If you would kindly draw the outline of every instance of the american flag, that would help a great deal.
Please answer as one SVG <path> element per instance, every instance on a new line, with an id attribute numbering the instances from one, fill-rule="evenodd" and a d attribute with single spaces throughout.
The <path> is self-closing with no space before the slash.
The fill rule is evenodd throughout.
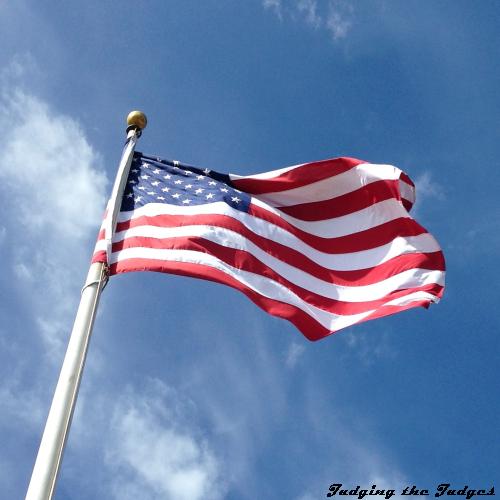
<path id="1" fill-rule="evenodd" d="M 136 152 L 130 170 L 108 259 L 103 229 L 101 230 L 93 258 L 93 262 L 107 262 L 111 275 L 133 271 L 156 271 L 191 276 L 226 284 L 241 291 L 260 307 L 272 315 L 288 319 L 310 340 L 317 340 L 353 324 L 439 301 L 444 289 L 444 258 L 436 239 L 408 215 L 416 197 L 414 184 L 405 173 L 392 165 L 372 164 L 352 158 L 339 158 L 299 165 L 251 176 L 224 174 L 146 155 Z"/>

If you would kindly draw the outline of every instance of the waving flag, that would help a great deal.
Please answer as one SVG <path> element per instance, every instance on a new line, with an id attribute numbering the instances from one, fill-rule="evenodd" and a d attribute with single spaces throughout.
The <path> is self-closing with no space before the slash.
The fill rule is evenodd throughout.
<path id="1" fill-rule="evenodd" d="M 339 158 L 295 166 L 251 176 L 228 175 L 135 153 L 124 194 L 109 256 L 102 230 L 93 257 L 93 262 L 107 262 L 111 275 L 133 271 L 155 271 L 185 275 L 219 282 L 240 290 L 269 314 L 288 319 L 310 340 L 317 340 L 350 325 L 438 301 L 444 290 L 444 257 L 436 240 L 408 214 L 416 198 L 414 185 L 408 176 L 394 166 L 368 163 L 350 158 Z"/>

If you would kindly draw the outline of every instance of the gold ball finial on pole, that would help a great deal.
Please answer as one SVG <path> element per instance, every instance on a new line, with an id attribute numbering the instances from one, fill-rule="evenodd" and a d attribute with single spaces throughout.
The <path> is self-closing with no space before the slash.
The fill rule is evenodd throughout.
<path id="1" fill-rule="evenodd" d="M 146 116 L 143 112 L 136 110 L 129 112 L 127 118 L 127 122 L 128 128 L 133 127 L 142 131 L 147 125 L 147 120 Z"/>

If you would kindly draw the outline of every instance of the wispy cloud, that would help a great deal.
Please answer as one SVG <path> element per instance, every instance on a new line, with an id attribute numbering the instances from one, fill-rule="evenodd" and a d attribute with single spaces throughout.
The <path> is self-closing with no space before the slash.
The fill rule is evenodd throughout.
<path id="1" fill-rule="evenodd" d="M 190 406 L 176 392 L 158 380 L 152 380 L 139 394 L 129 389 L 118 401 L 115 408 L 106 450 L 106 463 L 114 471 L 111 489 L 115 498 L 123 500 L 140 498 L 144 500 L 157 498 L 177 500 L 218 499 L 224 496 L 224 484 L 220 477 L 220 467 L 217 459 L 207 442 L 196 428 L 188 424 L 192 419 L 192 415 L 186 414 Z"/>
<path id="2" fill-rule="evenodd" d="M 281 21 L 282 17 L 282 5 L 281 0 L 263 0 L 263 5 L 265 9 L 268 9 L 273 11 Z"/>
<path id="3" fill-rule="evenodd" d="M 21 304 L 14 308 L 7 306 L 2 309 L 0 340 L 3 355 L 0 387 L 1 429 L 19 429 L 25 436 L 35 432 L 37 440 L 48 409 L 49 394 L 53 387 L 56 365 L 62 356 L 64 345 L 63 339 L 70 330 L 94 237 L 105 201 L 106 178 L 101 169 L 102 163 L 99 156 L 89 144 L 82 129 L 74 119 L 63 115 L 26 88 L 37 66 L 29 55 L 14 58 L 11 64 L 0 72 L 0 121 L 8 126 L 8 133 L 4 134 L 0 167 L 0 193 L 3 203 L 3 225 L 0 229 L 2 275 L 12 294 L 4 296 L 4 301 L 14 303 L 14 297 L 19 296 Z"/>
<path id="4" fill-rule="evenodd" d="M 353 24 L 354 7 L 351 4 L 342 0 L 291 0 L 287 1 L 281 0 L 263 0 L 263 5 L 265 9 L 273 12 L 281 20 L 288 19 L 304 23 L 308 26 L 316 30 L 321 29 L 328 33 L 333 41 L 338 41 L 346 37 L 351 29 Z"/>
<path id="5" fill-rule="evenodd" d="M 430 172 L 426 171 L 416 178 L 415 182 L 416 186 L 416 190 L 419 197 L 426 199 L 437 199 L 441 201 L 445 199 L 445 195 L 443 187 L 435 181 L 434 181 Z"/>
<path id="6" fill-rule="evenodd" d="M 7 208 L 8 225 L 3 232 L 9 235 L 9 245 L 14 251 L 10 252 L 10 262 L 5 262 L 19 280 L 18 286 L 25 286 L 26 298 L 33 306 L 40 331 L 50 349 L 60 350 L 60 339 L 73 315 L 78 295 L 77 291 L 83 278 L 83 263 L 88 262 L 90 249 L 88 243 L 90 235 L 98 226 L 105 200 L 106 178 L 102 171 L 102 161 L 87 141 L 84 132 L 75 120 L 59 113 L 38 97 L 24 90 L 22 82 L 32 65 L 29 58 L 15 59 L 1 74 L 0 107 L 0 120 L 9 124 L 9 132 L 5 137 L 0 165 L 1 192 Z"/>
<path id="7" fill-rule="evenodd" d="M 316 29 L 320 27 L 323 23 L 323 19 L 321 17 L 318 13 L 318 5 L 316 0 L 299 0 L 297 4 L 297 10 L 301 16 L 302 16 L 306 23 Z"/>
<path id="8" fill-rule="evenodd" d="M 292 342 L 289 346 L 286 356 L 286 361 L 285 359 L 286 364 L 289 368 L 293 369 L 305 351 L 305 346 Z"/>
<path id="9" fill-rule="evenodd" d="M 24 429 L 28 428 L 33 431 L 46 415 L 46 409 L 43 404 L 38 384 L 33 384 L 28 388 L 22 375 L 22 367 L 16 367 L 8 376 L 4 377 L 0 386 L 0 406 L 2 409 L 0 416 L 0 420 L 2 427 L 11 428 L 21 424 Z M 2 342 L 3 352 L 19 357 L 19 353 Z"/>
<path id="10" fill-rule="evenodd" d="M 335 0 L 330 1 L 328 13 L 326 21 L 326 27 L 335 41 L 346 37 L 352 26 L 352 22 L 353 8 L 351 4 Z"/>
<path id="11" fill-rule="evenodd" d="M 353 332 L 349 331 L 343 332 L 342 339 L 352 351 L 355 355 L 364 365 L 369 366 L 380 361 L 394 358 L 398 353 L 391 344 L 390 339 L 391 330 L 387 330 L 382 332 L 369 332 L 359 329 Z"/>
<path id="12" fill-rule="evenodd" d="M 417 216 L 421 206 L 423 206 L 428 200 L 441 201 L 445 200 L 446 196 L 444 188 L 438 182 L 434 180 L 431 172 L 425 171 L 414 179 L 415 184 L 416 200 L 412 210 L 412 214 L 415 218 Z"/>

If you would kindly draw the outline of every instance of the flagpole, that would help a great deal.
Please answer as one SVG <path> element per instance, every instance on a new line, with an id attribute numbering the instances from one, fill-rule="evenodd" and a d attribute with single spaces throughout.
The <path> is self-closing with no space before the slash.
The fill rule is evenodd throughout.
<path id="1" fill-rule="evenodd" d="M 81 294 L 80 302 L 48 416 L 26 496 L 26 500 L 48 500 L 52 499 L 77 397 L 91 334 L 100 296 L 108 278 L 108 269 L 105 263 L 92 263 Z M 116 222 L 136 143 L 147 123 L 146 117 L 142 112 L 134 111 L 127 116 L 127 141 L 122 155 L 109 204 L 105 224 L 105 238 L 107 242 L 108 263 L 111 247 L 111 239 L 116 226 Z"/>

